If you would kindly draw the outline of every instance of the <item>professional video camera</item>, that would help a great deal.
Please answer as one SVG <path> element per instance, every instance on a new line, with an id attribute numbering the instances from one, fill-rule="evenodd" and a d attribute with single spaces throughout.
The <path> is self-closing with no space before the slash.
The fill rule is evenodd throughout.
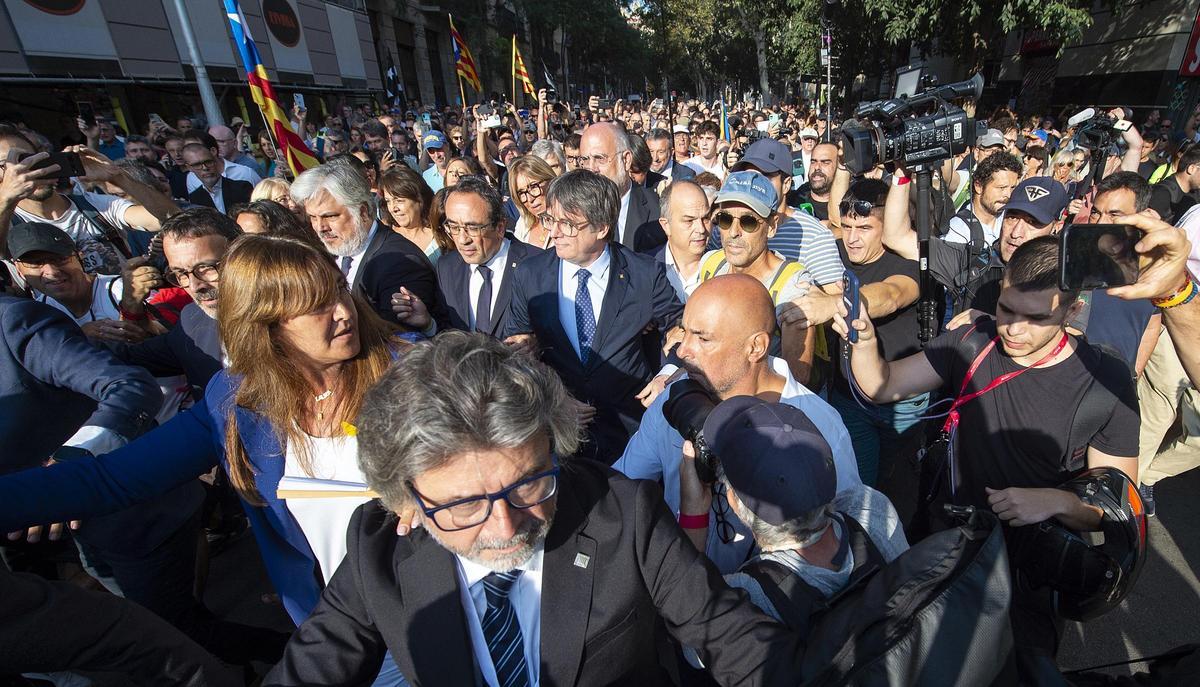
<path id="1" fill-rule="evenodd" d="M 1124 109 L 1124 119 L 1118 119 L 1106 112 L 1098 112 L 1093 108 L 1087 108 L 1068 119 L 1068 127 L 1077 127 L 1074 139 L 1079 146 L 1088 150 L 1106 150 L 1122 138 L 1121 134 L 1132 126 L 1131 113 L 1128 109 Z"/>
<path id="2" fill-rule="evenodd" d="M 704 422 L 719 402 L 703 385 L 692 379 L 683 379 L 671 385 L 668 398 L 662 409 L 663 414 L 668 424 L 678 432 L 684 439 L 692 442 L 695 452 L 695 466 L 698 477 L 705 485 L 716 482 L 716 457 L 709 448 L 703 433 Z"/>
<path id="3" fill-rule="evenodd" d="M 964 110 L 950 103 L 951 99 L 963 98 L 974 100 L 981 95 L 984 83 L 982 76 L 977 74 L 972 79 L 942 86 L 930 85 L 924 92 L 909 97 L 860 103 L 853 116 L 842 125 L 846 166 L 854 173 L 864 173 L 878 164 L 899 160 L 907 167 L 938 162 L 964 151 L 975 142 L 976 137 L 986 132 L 986 125 L 968 116 Z"/>

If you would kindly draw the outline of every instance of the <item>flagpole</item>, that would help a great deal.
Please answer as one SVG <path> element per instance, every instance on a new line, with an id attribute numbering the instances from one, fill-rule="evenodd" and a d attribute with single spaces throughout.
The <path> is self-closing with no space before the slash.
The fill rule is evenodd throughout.
<path id="1" fill-rule="evenodd" d="M 512 40 L 512 96 L 513 94 L 512 102 L 515 108 L 517 106 L 516 87 L 515 85 L 516 81 L 516 48 L 517 50 L 516 41 L 516 36 L 514 32 Z"/>

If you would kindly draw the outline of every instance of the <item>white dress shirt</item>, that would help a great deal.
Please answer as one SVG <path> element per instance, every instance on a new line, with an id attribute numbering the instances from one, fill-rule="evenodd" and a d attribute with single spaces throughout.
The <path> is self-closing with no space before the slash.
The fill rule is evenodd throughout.
<path id="1" fill-rule="evenodd" d="M 626 243 L 626 234 L 625 236 L 627 217 L 632 191 L 632 182 L 622 196 L 618 218 L 618 225 L 616 239 L 622 243 Z M 637 227 L 632 227 L 635 232 Z"/>
<path id="2" fill-rule="evenodd" d="M 500 287 L 506 270 L 510 244 L 510 239 L 504 239 L 499 250 L 484 266 L 488 267 L 491 271 L 492 294 L 491 307 L 492 322 L 495 322 L 496 302 Z M 474 330 L 478 314 L 476 310 L 479 294 L 485 281 L 479 273 L 477 265 L 469 265 L 468 302 L 470 314 L 470 327 Z"/>
<path id="3" fill-rule="evenodd" d="M 589 265 L 583 266 L 577 265 L 564 260 L 560 260 L 559 291 L 559 320 L 578 357 L 580 349 L 575 309 L 575 298 L 578 286 L 576 275 L 581 269 L 587 269 L 590 275 L 587 284 L 588 291 L 591 298 L 593 311 L 597 324 L 600 319 L 603 301 L 608 285 L 611 261 L 610 249 L 606 248 L 602 254 Z"/>
<path id="4" fill-rule="evenodd" d="M 669 282 L 675 290 L 680 301 L 686 304 L 689 296 L 700 285 L 702 269 L 700 269 L 702 263 L 697 265 L 696 271 L 690 278 L 685 279 L 678 269 L 669 244 L 665 248 L 665 271 Z"/>
<path id="5" fill-rule="evenodd" d="M 509 600 L 512 605 L 521 630 L 522 641 L 531 685 L 538 685 L 540 673 L 540 612 L 542 580 L 543 549 L 539 546 L 529 561 L 518 568 L 524 571 L 514 584 L 509 594 Z M 486 593 L 481 582 L 492 570 L 456 555 L 461 601 L 466 612 L 473 653 L 485 683 L 492 687 L 499 687 L 492 659 L 482 629 L 482 621 L 487 609 Z"/>
<path id="6" fill-rule="evenodd" d="M 233 180 L 246 181 L 256 186 L 262 179 L 253 169 L 231 161 L 225 160 L 222 176 Z M 203 184 L 193 172 L 188 172 L 186 179 L 187 190 L 189 194 L 199 188 Z"/>
<path id="7" fill-rule="evenodd" d="M 347 283 L 352 286 L 355 284 L 355 279 L 358 271 L 363 261 L 362 259 L 374 236 L 380 225 L 377 221 L 372 226 L 364 243 L 362 249 L 351 257 L 351 262 L 350 267 L 346 276 Z M 341 266 L 342 256 L 334 256 L 340 270 Z"/>

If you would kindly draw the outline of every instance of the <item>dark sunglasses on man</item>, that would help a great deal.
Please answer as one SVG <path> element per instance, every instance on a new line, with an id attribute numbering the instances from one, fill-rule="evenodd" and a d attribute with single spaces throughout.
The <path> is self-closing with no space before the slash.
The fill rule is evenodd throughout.
<path id="1" fill-rule="evenodd" d="M 879 206 L 865 200 L 842 200 L 839 205 L 840 214 L 844 216 L 849 216 L 868 217 L 871 211 Z"/>
<path id="2" fill-rule="evenodd" d="M 725 231 L 730 230 L 735 222 L 738 223 L 741 231 L 747 233 L 755 233 L 765 225 L 765 220 L 753 214 L 735 215 L 724 211 L 716 213 L 713 217 L 713 221 L 720 230 Z"/>

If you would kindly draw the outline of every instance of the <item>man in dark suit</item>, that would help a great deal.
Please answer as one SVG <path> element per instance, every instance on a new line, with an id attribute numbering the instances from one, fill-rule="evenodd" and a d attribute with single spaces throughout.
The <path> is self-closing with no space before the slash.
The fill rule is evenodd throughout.
<path id="1" fill-rule="evenodd" d="M 547 193 L 550 234 L 556 249 L 528 259 L 516 268 L 505 337 L 521 349 L 541 354 L 541 359 L 557 371 L 576 398 L 596 408 L 590 427 L 587 454 L 609 464 L 621 454 L 644 410 L 636 396 L 658 368 L 661 337 L 677 323 L 683 308 L 666 276 L 664 266 L 650 256 L 637 254 L 613 239 L 619 205 L 618 189 L 604 177 L 581 169 L 555 179 Z"/>
<path id="2" fill-rule="evenodd" d="M 644 138 L 651 155 L 652 163 L 650 168 L 651 174 L 660 177 L 659 181 L 666 180 L 670 182 L 695 179 L 695 171 L 686 165 L 676 163 L 674 159 L 673 136 L 671 132 L 662 128 L 657 128 L 650 131 Z M 656 185 L 648 183 L 648 187 L 658 189 Z"/>
<path id="3" fill-rule="evenodd" d="M 602 175 L 614 183 L 618 190 L 619 206 L 618 221 L 612 228 L 615 240 L 626 247 L 638 252 L 651 253 L 667 241 L 658 223 L 659 215 L 659 197 L 653 190 L 633 183 L 630 172 L 634 160 L 629 137 L 617 125 L 610 123 L 599 123 L 588 127 L 582 137 L 580 147 L 580 166 Z"/>
<path id="4" fill-rule="evenodd" d="M 219 169 L 217 159 L 212 150 L 199 143 L 192 143 L 184 146 L 182 154 L 186 164 L 201 182 L 201 186 L 188 194 L 188 200 L 195 205 L 212 208 L 222 213 L 240 203 L 249 202 L 253 189 L 253 185 L 245 181 L 234 180 L 222 175 Z"/>
<path id="5" fill-rule="evenodd" d="M 529 258 L 543 251 L 504 235 L 505 217 L 501 197 L 491 185 L 479 177 L 464 177 L 445 198 L 445 214 L 442 227 L 454 240 L 457 249 L 443 254 L 438 263 L 439 303 L 442 317 L 438 328 L 482 332 L 495 337 L 502 332 L 511 295 L 515 267 Z"/>
<path id="6" fill-rule="evenodd" d="M 222 367 L 222 353 L 216 318 L 219 290 L 219 266 L 229 245 L 241 233 L 235 221 L 211 208 L 190 208 L 175 215 L 163 223 L 161 232 L 163 253 L 167 263 L 166 281 L 187 291 L 193 301 L 181 310 L 178 323 L 167 333 L 133 345 L 116 345 L 114 351 L 120 359 L 145 368 L 157 376 L 185 375 L 197 399 L 202 396 L 209 381 Z M 124 294 L 129 296 L 121 306 L 128 317 L 145 316 L 144 296 L 137 286 L 157 282 L 129 279 Z M 133 269 L 151 271 L 152 277 L 157 271 L 153 266 L 145 265 Z"/>
<path id="7" fill-rule="evenodd" d="M 306 171 L 297 177 L 290 188 L 293 199 L 305 209 L 311 225 L 326 248 L 333 255 L 351 288 L 366 300 L 381 316 L 390 321 L 398 321 L 393 309 L 393 295 L 404 294 L 419 298 L 426 307 L 435 308 L 437 283 L 433 267 L 420 248 L 407 239 L 374 219 L 376 202 L 366 178 L 351 166 L 343 164 L 326 164 Z"/>
<path id="8" fill-rule="evenodd" d="M 662 627 L 683 644 L 696 648 L 719 685 L 793 685 L 802 653 L 797 637 L 763 615 L 726 586 L 711 564 L 689 543 L 653 482 L 627 480 L 593 462 L 566 460 L 579 442 L 578 411 L 554 374 L 486 336 L 454 332 L 404 354 L 368 394 L 359 417 L 359 457 L 368 483 L 381 498 L 359 508 L 348 530 L 348 553 L 311 616 L 298 628 L 281 661 L 263 682 L 272 686 L 369 684 L 387 650 L 411 685 L 669 685 L 658 662 Z M 415 510 L 422 528 L 398 538 L 397 511 L 404 524 Z"/>

